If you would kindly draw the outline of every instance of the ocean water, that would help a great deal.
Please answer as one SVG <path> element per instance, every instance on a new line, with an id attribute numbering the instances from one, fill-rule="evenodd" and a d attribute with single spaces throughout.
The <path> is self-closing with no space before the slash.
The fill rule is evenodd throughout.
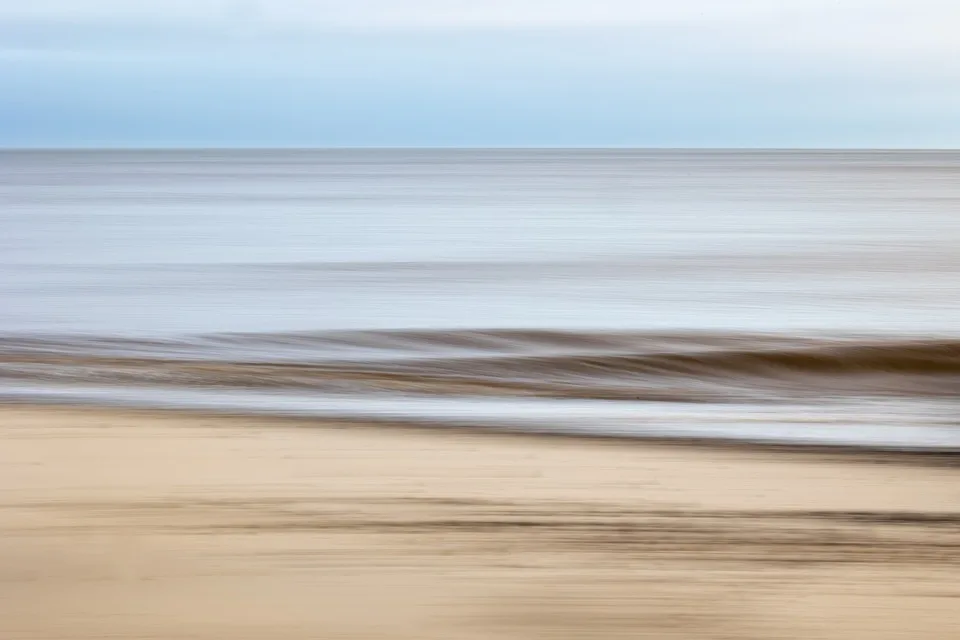
<path id="1" fill-rule="evenodd" d="M 733 438 L 753 441 L 960 450 L 960 152 L 922 151 L 376 150 L 261 151 L 0 151 L 0 402 L 64 402 L 314 416 L 347 420 L 643 437 Z"/>

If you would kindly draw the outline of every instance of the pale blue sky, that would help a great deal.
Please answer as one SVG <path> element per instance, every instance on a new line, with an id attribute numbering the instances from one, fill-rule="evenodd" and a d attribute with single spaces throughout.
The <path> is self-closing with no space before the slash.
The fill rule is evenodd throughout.
<path id="1" fill-rule="evenodd" d="M 627 146 L 734 147 L 960 147 L 960 0 L 941 0 L 287 0 L 0 0 L 0 146 Z"/>

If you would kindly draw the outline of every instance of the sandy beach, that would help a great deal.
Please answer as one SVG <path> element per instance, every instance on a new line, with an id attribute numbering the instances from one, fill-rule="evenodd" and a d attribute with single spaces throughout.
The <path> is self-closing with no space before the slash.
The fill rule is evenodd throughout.
<path id="1" fill-rule="evenodd" d="M 101 638 L 168 640 L 443 640 L 644 638 L 883 640 L 957 637 L 960 629 L 960 466 L 943 457 L 827 453 L 436 431 L 261 418 L 115 410 L 10 406 L 0 411 L 0 637 L 6 640 L 82 640 Z"/>

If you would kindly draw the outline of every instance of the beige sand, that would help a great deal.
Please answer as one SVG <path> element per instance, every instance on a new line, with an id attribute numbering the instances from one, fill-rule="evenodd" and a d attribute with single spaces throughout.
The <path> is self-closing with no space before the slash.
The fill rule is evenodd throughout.
<path id="1" fill-rule="evenodd" d="M 0 634 L 3 640 L 69 639 L 244 640 L 742 639 L 947 640 L 960 637 L 960 468 L 893 457 L 826 455 L 547 438 L 476 435 L 273 420 L 84 409 L 9 407 L 0 411 Z"/>

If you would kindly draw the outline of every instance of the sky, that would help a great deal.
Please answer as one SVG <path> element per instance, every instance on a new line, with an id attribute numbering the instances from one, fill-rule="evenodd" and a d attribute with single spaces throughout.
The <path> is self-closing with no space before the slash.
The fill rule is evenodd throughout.
<path id="1" fill-rule="evenodd" d="M 955 0 L 0 0 L 0 147 L 673 147 L 960 148 L 960 4 Z"/>

